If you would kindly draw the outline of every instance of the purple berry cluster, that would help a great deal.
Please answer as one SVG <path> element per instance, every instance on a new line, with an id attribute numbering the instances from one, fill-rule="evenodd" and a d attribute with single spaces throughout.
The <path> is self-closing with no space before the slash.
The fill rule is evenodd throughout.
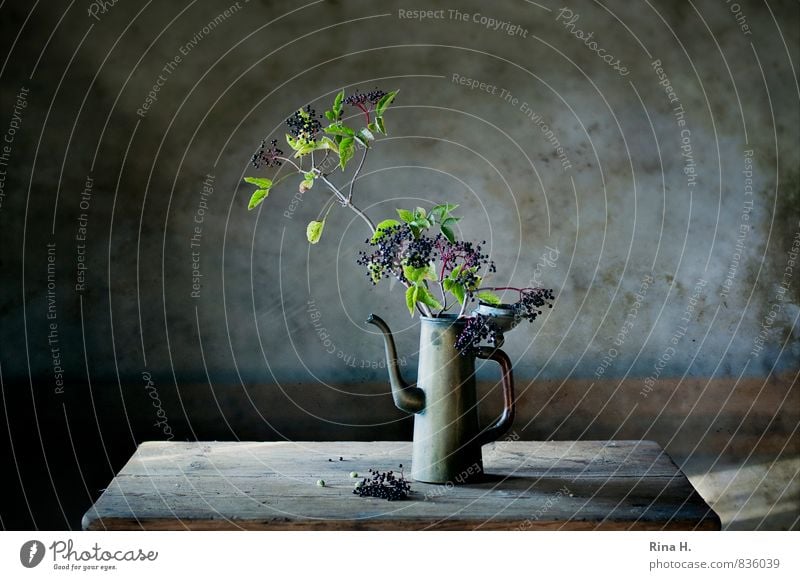
<path id="1" fill-rule="evenodd" d="M 369 470 L 371 477 L 365 478 L 355 486 L 353 493 L 361 497 L 374 497 L 394 501 L 407 499 L 410 491 L 410 484 L 404 477 L 401 464 L 399 477 L 393 471 L 383 472 L 371 469 Z"/>
<path id="2" fill-rule="evenodd" d="M 484 268 L 491 273 L 497 270 L 487 254 L 482 253 L 482 245 L 464 241 L 451 242 L 441 234 L 430 236 L 423 234 L 416 236 L 408 225 L 403 224 L 386 228 L 378 239 L 369 239 L 365 242 L 374 249 L 370 251 L 360 251 L 356 263 L 367 268 L 367 275 L 375 285 L 381 278 L 387 278 L 392 275 L 402 282 L 407 283 L 401 266 L 404 264 L 413 268 L 422 268 L 439 261 L 441 279 L 449 275 L 457 266 L 461 266 L 458 280 L 468 288 L 474 288 L 478 281 L 478 272 Z M 378 271 L 381 276 L 375 276 Z"/>
<path id="3" fill-rule="evenodd" d="M 515 317 L 533 322 L 542 312 L 541 308 L 545 306 L 552 308 L 552 300 L 554 300 L 554 294 L 552 289 L 536 288 L 525 288 L 520 293 L 520 300 L 513 305 Z"/>
<path id="4" fill-rule="evenodd" d="M 485 341 L 496 347 L 502 344 L 503 340 L 503 333 L 501 329 L 494 324 L 490 317 L 484 316 L 478 313 L 468 318 L 455 343 L 455 347 L 461 354 L 468 355 L 473 354 L 479 347 L 481 343 Z"/>
<path id="5" fill-rule="evenodd" d="M 355 93 L 346 97 L 342 102 L 352 106 L 356 106 L 363 109 L 366 108 L 366 103 L 369 103 L 373 105 L 377 104 L 387 93 L 384 91 L 376 88 L 375 90 L 366 93 L 359 92 L 357 88 Z"/>
<path id="6" fill-rule="evenodd" d="M 436 237 L 436 248 L 441 259 L 443 276 L 448 276 L 456 267 L 461 266 L 459 280 L 466 288 L 472 288 L 478 283 L 478 272 L 485 268 L 490 273 L 496 273 L 496 268 L 494 262 L 490 260 L 488 254 L 481 253 L 486 241 L 476 244 L 466 241 L 457 241 L 451 242 L 441 234 Z"/>
<path id="7" fill-rule="evenodd" d="M 384 278 L 394 277 L 407 287 L 406 298 L 409 311 L 413 314 L 415 306 L 427 315 L 436 317 L 454 306 L 460 309 L 457 319 L 464 324 L 454 347 L 463 355 L 470 356 L 484 343 L 498 348 L 504 343 L 504 332 L 508 327 L 508 317 L 513 317 L 514 325 L 524 320 L 532 322 L 540 315 L 545 306 L 552 308 L 554 294 L 552 289 L 482 286 L 483 274 L 496 272 L 495 263 L 482 251 L 486 242 L 477 243 L 455 240 L 446 220 L 453 219 L 449 214 L 450 208 L 456 206 L 438 205 L 429 214 L 419 207 L 414 212 L 398 209 L 398 213 L 405 223 L 387 221 L 366 243 L 370 248 L 359 252 L 356 263 L 365 268 L 367 277 L 375 285 Z M 466 315 L 466 308 L 478 299 L 489 305 L 502 306 L 507 314 L 503 315 L 505 322 L 501 322 L 492 315 L 476 311 Z M 519 297 L 517 303 L 501 305 L 501 298 L 495 292 L 515 291 Z M 440 226 L 441 233 L 429 236 L 425 231 L 436 225 Z M 441 289 L 441 300 L 436 299 L 433 294 L 436 288 Z M 430 310 L 419 308 L 420 303 L 426 305 Z M 454 299 L 448 301 L 448 293 Z"/>
<path id="8" fill-rule="evenodd" d="M 464 355 L 474 354 L 481 344 L 485 342 L 495 347 L 502 345 L 504 340 L 503 330 L 494 323 L 491 316 L 485 316 L 476 312 L 473 316 L 469 317 L 455 344 L 456 349 Z M 510 306 L 516 321 L 527 320 L 532 323 L 542 312 L 541 308 L 545 306 L 552 309 L 552 300 L 554 300 L 554 294 L 552 289 L 535 288 L 518 289 L 520 300 Z"/>
<path id="9" fill-rule="evenodd" d="M 297 111 L 285 121 L 290 130 L 290 133 L 295 137 L 309 141 L 313 140 L 322 129 L 322 125 L 316 112 L 310 105 L 307 105 L 303 113 Z"/>
<path id="10" fill-rule="evenodd" d="M 278 167 L 282 165 L 282 161 L 278 157 L 283 157 L 284 153 L 282 150 L 277 147 L 277 140 L 273 139 L 270 143 L 268 148 L 266 140 L 262 140 L 259 150 L 251 157 L 252 165 L 257 168 L 266 167 Z"/>
<path id="11" fill-rule="evenodd" d="M 383 229 L 383 235 L 377 240 L 366 239 L 366 243 L 375 249 L 370 252 L 359 250 L 356 263 L 367 268 L 367 276 L 375 286 L 381 278 L 388 278 L 392 273 L 399 278 L 403 275 L 400 263 L 403 250 L 412 237 L 411 231 L 405 226 L 394 226 Z"/>

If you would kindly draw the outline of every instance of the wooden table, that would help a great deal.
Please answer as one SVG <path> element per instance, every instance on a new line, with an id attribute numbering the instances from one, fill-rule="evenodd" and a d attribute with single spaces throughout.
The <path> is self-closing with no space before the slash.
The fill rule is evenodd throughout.
<path id="1" fill-rule="evenodd" d="M 353 471 L 365 476 L 369 468 L 387 470 L 410 464 L 411 444 L 406 442 L 145 442 L 82 519 L 84 530 L 258 529 L 263 530 L 372 530 L 479 529 L 483 530 L 720 529 L 720 521 L 660 446 L 650 441 L 516 442 L 497 442 L 483 447 L 486 480 L 465 485 L 436 485 L 413 482 L 410 500 L 392 502 L 353 495 Z M 325 481 L 324 488 L 317 485 L 319 478 Z"/>

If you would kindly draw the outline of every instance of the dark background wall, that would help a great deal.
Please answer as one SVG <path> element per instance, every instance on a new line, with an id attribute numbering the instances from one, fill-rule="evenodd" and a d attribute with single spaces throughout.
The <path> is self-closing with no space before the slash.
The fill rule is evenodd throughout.
<path id="1" fill-rule="evenodd" d="M 0 148 L 0 236 L 0 355 L 7 495 L 0 506 L 3 527 L 72 528 L 140 441 L 152 439 L 409 439 L 411 424 L 390 402 L 379 337 L 362 323 L 369 312 L 381 314 L 395 330 L 408 379 L 415 375 L 417 322 L 409 319 L 398 287 L 367 285 L 353 259 L 366 231 L 346 210 L 332 211 L 321 244 L 308 248 L 304 225 L 316 216 L 324 196 L 315 188 L 291 208 L 296 185 L 277 187 L 258 213 L 247 213 L 249 159 L 263 137 L 282 139 L 285 118 L 307 102 L 323 111 L 340 88 L 401 90 L 387 119 L 391 136 L 377 145 L 357 186 L 357 200 L 377 221 L 400 207 L 448 201 L 459 204 L 464 237 L 486 240 L 499 269 L 495 281 L 528 286 L 534 278 L 556 291 L 555 307 L 534 324 L 513 332 L 504 348 L 514 359 L 521 400 L 516 432 L 524 439 L 647 438 L 663 444 L 730 528 L 796 528 L 800 491 L 798 480 L 798 270 L 792 254 L 800 240 L 798 201 L 798 5 L 793 2 L 496 2 L 461 2 L 456 16 L 452 3 L 211 1 L 141 2 L 122 0 L 101 10 L 88 1 L 32 3 L 11 0 L 0 5 Z M 492 368 L 483 369 L 486 420 L 498 411 Z M 423 22 L 402 16 L 419 7 L 444 11 Z M 497 88 L 493 93 L 458 83 L 462 76 Z M 149 109 L 142 106 L 160 74 L 162 85 Z M 190 294 L 197 262 L 203 281 L 199 296 Z M 312 306 L 329 337 L 324 343 L 312 322 Z M 593 51 L 596 47 L 620 60 L 616 70 Z M 198 216 L 203 218 L 198 245 L 190 244 Z M 494 31 L 481 17 L 509 24 Z M 594 46 L 575 36 L 593 32 Z"/>

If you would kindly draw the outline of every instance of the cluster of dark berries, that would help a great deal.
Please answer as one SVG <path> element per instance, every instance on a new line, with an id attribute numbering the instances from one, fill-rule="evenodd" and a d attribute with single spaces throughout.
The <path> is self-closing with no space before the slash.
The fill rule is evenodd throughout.
<path id="1" fill-rule="evenodd" d="M 513 305 L 514 313 L 517 319 L 525 319 L 533 323 L 536 317 L 542 314 L 541 308 L 546 305 L 548 308 L 552 308 L 552 301 L 554 297 L 553 289 L 533 288 L 525 289 L 520 293 L 520 300 Z"/>
<path id="2" fill-rule="evenodd" d="M 382 229 L 382 235 L 376 240 L 369 239 L 365 242 L 374 248 L 372 252 L 360 251 L 355 263 L 367 267 L 367 275 L 375 285 L 380 278 L 393 275 L 403 282 L 407 282 L 402 270 L 402 263 L 414 268 L 423 268 L 429 265 L 437 256 L 437 242 L 441 236 L 432 237 L 421 235 L 415 238 L 411 229 L 406 225 L 399 225 Z"/>
<path id="3" fill-rule="evenodd" d="M 407 282 L 402 269 L 403 264 L 413 268 L 425 268 L 438 257 L 437 249 L 439 240 L 444 238 L 439 234 L 433 238 L 422 234 L 415 238 L 411 229 L 407 225 L 391 226 L 383 230 L 383 234 L 376 241 L 366 240 L 366 243 L 376 248 L 371 252 L 360 251 L 356 263 L 367 268 L 367 274 L 375 284 L 382 277 L 393 275 L 403 283 Z M 372 275 L 380 272 L 380 276 Z"/>
<path id="4" fill-rule="evenodd" d="M 363 109 L 366 103 L 377 104 L 387 93 L 376 88 L 375 90 L 365 93 L 359 92 L 357 88 L 355 93 L 347 97 L 343 101 L 344 103 L 353 106 L 357 106 Z"/>
<path id="5" fill-rule="evenodd" d="M 443 236 L 437 236 L 436 243 L 436 249 L 441 258 L 443 265 L 443 271 L 445 276 L 449 275 L 458 265 L 462 267 L 457 280 L 467 288 L 475 288 L 478 282 L 478 272 L 485 267 L 488 272 L 493 273 L 497 271 L 494 262 L 490 260 L 488 254 L 483 254 L 482 249 L 486 242 L 484 241 L 480 244 L 476 244 L 466 241 L 459 241 L 451 242 Z"/>
<path id="6" fill-rule="evenodd" d="M 305 109 L 304 113 L 297 111 L 285 121 L 290 129 L 290 133 L 295 137 L 307 140 L 313 140 L 323 127 L 315 111 L 309 104 Z"/>
<path id="7" fill-rule="evenodd" d="M 455 348 L 465 355 L 473 355 L 482 342 L 490 344 L 496 348 L 502 345 L 504 341 L 503 331 L 494 322 L 491 316 L 485 316 L 477 313 L 468 319 L 456 341 Z M 527 320 L 532 323 L 542 312 L 541 308 L 545 306 L 552 308 L 552 300 L 554 300 L 553 289 L 533 288 L 520 289 L 520 300 L 511 306 L 516 321 Z"/>
<path id="8" fill-rule="evenodd" d="M 415 268 L 424 268 L 438 259 L 442 264 L 442 274 L 447 277 L 456 267 L 461 266 L 457 279 L 465 288 L 472 289 L 476 287 L 479 281 L 479 272 L 484 268 L 490 272 L 496 272 L 495 266 L 487 254 L 482 254 L 482 246 L 465 241 L 451 242 L 441 234 L 432 237 L 421 233 L 416 238 L 408 225 L 403 224 L 382 229 L 382 235 L 376 240 L 369 239 L 365 242 L 374 248 L 371 252 L 360 251 L 356 263 L 367 268 L 367 275 L 374 284 L 381 278 L 393 275 L 402 282 L 406 282 L 402 269 L 403 264 Z"/>
<path id="9" fill-rule="evenodd" d="M 424 268 L 428 266 L 432 260 L 437 257 L 436 244 L 442 236 L 439 234 L 433 238 L 428 236 L 422 235 L 416 238 L 411 238 L 402 251 L 401 256 L 407 261 L 404 263 L 413 268 Z"/>
<path id="10" fill-rule="evenodd" d="M 376 241 L 367 238 L 366 243 L 375 249 L 369 253 L 363 250 L 359 250 L 356 263 L 367 268 L 367 275 L 375 285 L 379 279 L 384 277 L 388 278 L 391 272 L 397 274 L 396 270 L 399 266 L 399 255 L 403 247 L 412 238 L 409 227 L 399 225 L 383 229 L 383 235 Z"/>
<path id="11" fill-rule="evenodd" d="M 394 501 L 407 499 L 410 489 L 410 484 L 404 477 L 401 464 L 399 477 L 393 471 L 383 472 L 377 470 L 369 469 L 371 476 L 364 479 L 356 485 L 353 493 L 361 497 L 375 497 L 385 499 L 389 501 Z"/>
<path id="12" fill-rule="evenodd" d="M 496 347 L 502 345 L 504 338 L 502 330 L 488 317 L 477 313 L 468 319 L 457 339 L 454 347 L 463 355 L 472 355 L 479 347 L 480 343 L 486 341 Z"/>
<path id="13" fill-rule="evenodd" d="M 252 157 L 252 165 L 257 168 L 274 166 L 277 167 L 281 165 L 282 161 L 278 158 L 283 156 L 284 153 L 281 149 L 277 148 L 277 140 L 272 139 L 268 148 L 266 140 L 262 141 L 259 149 Z"/>

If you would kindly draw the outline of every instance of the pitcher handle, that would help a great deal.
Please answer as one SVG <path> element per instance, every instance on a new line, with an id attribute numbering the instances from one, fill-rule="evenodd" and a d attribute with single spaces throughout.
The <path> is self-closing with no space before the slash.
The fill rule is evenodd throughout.
<path id="1" fill-rule="evenodd" d="M 502 414 L 498 420 L 490 427 L 484 430 L 478 435 L 477 440 L 478 445 L 481 446 L 496 440 L 504 434 L 511 426 L 514 420 L 515 414 L 515 397 L 511 362 L 507 354 L 498 348 L 481 347 L 476 354 L 476 358 L 486 359 L 490 359 L 498 363 L 501 367 L 504 402 L 504 409 Z"/>

